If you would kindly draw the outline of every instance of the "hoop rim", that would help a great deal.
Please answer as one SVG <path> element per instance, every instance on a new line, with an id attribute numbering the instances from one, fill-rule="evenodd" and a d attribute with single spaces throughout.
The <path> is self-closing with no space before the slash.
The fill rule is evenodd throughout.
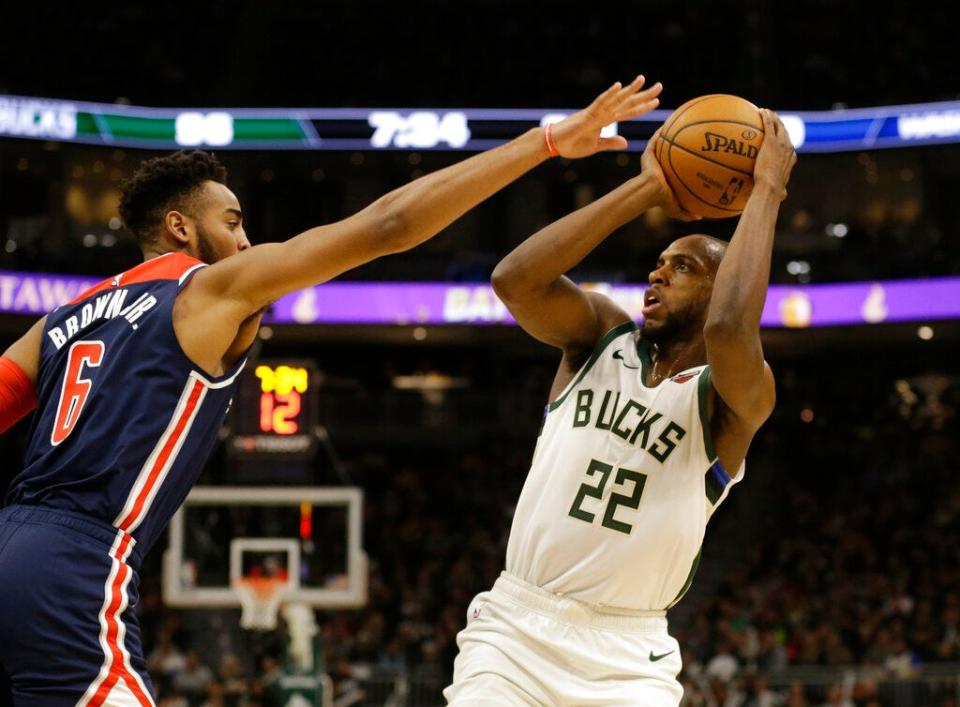
<path id="1" fill-rule="evenodd" d="M 239 577 L 234 580 L 234 587 L 241 592 L 245 589 L 250 589 L 256 596 L 269 598 L 278 593 L 282 594 L 297 587 L 291 582 L 288 576 L 279 577 L 277 576 L 250 576 L 248 575 Z"/>

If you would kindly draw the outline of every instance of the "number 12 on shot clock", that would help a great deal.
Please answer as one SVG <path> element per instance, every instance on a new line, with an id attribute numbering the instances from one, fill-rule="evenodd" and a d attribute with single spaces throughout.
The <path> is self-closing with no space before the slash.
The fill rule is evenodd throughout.
<path id="1" fill-rule="evenodd" d="M 314 362 L 304 359 L 262 359 L 257 365 L 243 373 L 237 393 L 231 420 L 230 453 L 246 457 L 305 459 L 313 457 L 316 446 L 316 428 L 318 417 L 318 395 Z"/>
<path id="2" fill-rule="evenodd" d="M 303 405 L 301 396 L 306 393 L 309 387 L 309 373 L 306 368 L 281 365 L 274 367 L 267 365 L 258 365 L 254 372 L 260 383 L 259 420 L 260 431 L 267 434 L 290 435 L 299 433 L 301 424 L 300 419 Z"/>

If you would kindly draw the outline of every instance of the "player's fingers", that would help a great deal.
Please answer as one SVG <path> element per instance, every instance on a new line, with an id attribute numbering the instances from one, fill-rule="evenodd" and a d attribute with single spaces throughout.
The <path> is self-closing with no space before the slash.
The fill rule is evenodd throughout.
<path id="1" fill-rule="evenodd" d="M 663 84 L 659 81 L 645 89 L 642 93 L 644 95 L 656 96 L 660 95 L 663 89 Z"/>
<path id="2" fill-rule="evenodd" d="M 591 106 L 592 107 L 600 109 L 605 109 L 614 97 L 615 97 L 622 87 L 621 82 L 617 81 L 611 86 L 597 97 Z"/>
<path id="3" fill-rule="evenodd" d="M 764 130 L 767 135 L 775 136 L 777 133 L 776 126 L 773 120 L 771 112 L 768 109 L 764 108 L 759 110 L 764 127 Z"/>
<path id="4" fill-rule="evenodd" d="M 618 104 L 622 107 L 637 102 L 647 101 L 657 97 L 662 93 L 663 88 L 662 83 L 658 82 L 641 91 L 627 96 Z"/>
<path id="5" fill-rule="evenodd" d="M 598 151 L 623 150 L 627 148 L 628 144 L 627 140 L 621 136 L 615 136 L 611 137 L 603 137 L 598 140 Z"/>
<path id="6" fill-rule="evenodd" d="M 629 110 L 621 110 L 614 114 L 611 122 L 617 122 L 634 118 L 647 113 L 657 108 L 659 104 L 658 98 L 653 100 L 638 104 Z"/>
<path id="7" fill-rule="evenodd" d="M 770 111 L 771 118 L 775 128 L 775 134 L 782 140 L 788 140 L 787 132 L 780 118 L 776 112 Z"/>
<path id="8" fill-rule="evenodd" d="M 649 95 L 645 92 L 635 96 L 616 109 L 615 115 L 618 120 L 625 116 L 633 117 L 653 110 L 659 106 L 659 97 L 655 94 Z"/>
<path id="9" fill-rule="evenodd" d="M 640 73 L 635 79 L 620 90 L 617 95 L 617 100 L 620 101 L 626 100 L 630 96 L 638 92 L 643 86 L 645 82 L 645 77 Z"/>
<path id="10" fill-rule="evenodd" d="M 775 112 L 771 111 L 770 112 L 775 128 L 775 133 L 782 143 L 783 142 L 790 144 L 789 137 L 785 127 L 779 117 Z"/>

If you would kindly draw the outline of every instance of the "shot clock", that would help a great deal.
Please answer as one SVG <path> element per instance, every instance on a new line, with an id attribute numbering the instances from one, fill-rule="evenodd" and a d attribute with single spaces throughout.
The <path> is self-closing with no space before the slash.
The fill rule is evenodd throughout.
<path id="1" fill-rule="evenodd" d="M 254 373 L 260 384 L 259 408 L 260 412 L 260 432 L 282 436 L 295 435 L 301 431 L 303 406 L 303 396 L 309 391 L 309 370 L 304 367 L 293 367 L 281 364 L 275 367 L 267 364 L 260 364 L 254 368 Z"/>
<path id="2" fill-rule="evenodd" d="M 316 448 L 316 386 L 314 380 L 315 370 L 312 361 L 269 359 L 259 361 L 243 372 L 233 407 L 229 448 L 232 454 L 244 457 L 305 459 L 313 456 Z"/>

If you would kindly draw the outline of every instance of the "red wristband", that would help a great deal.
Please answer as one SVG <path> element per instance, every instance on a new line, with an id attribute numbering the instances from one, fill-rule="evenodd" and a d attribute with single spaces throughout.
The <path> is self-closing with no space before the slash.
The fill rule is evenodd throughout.
<path id="1" fill-rule="evenodd" d="M 34 385 L 20 367 L 11 359 L 4 357 L 0 357 L 0 433 L 5 431 L 28 413 L 36 407 L 36 398 Z"/>
<path id="2" fill-rule="evenodd" d="M 552 124 L 548 123 L 544 129 L 545 140 L 549 155 L 552 157 L 556 157 L 560 154 L 552 138 Z"/>

